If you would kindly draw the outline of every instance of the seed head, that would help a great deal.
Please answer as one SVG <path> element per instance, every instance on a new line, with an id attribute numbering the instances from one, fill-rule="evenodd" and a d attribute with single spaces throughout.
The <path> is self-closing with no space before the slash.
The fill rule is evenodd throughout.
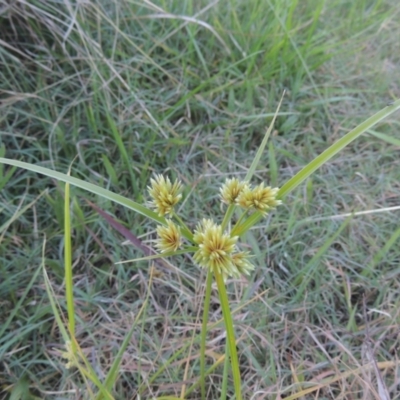
<path id="1" fill-rule="evenodd" d="M 238 197 L 244 189 L 248 188 L 248 186 L 246 182 L 242 181 L 240 181 L 236 178 L 231 178 L 233 179 L 226 179 L 226 180 L 224 184 L 220 189 L 220 196 L 222 201 L 228 205 L 235 204 L 236 201 Z"/>
<path id="2" fill-rule="evenodd" d="M 201 223 L 198 224 L 197 228 L 194 232 L 193 238 L 194 242 L 198 244 L 199 245 L 203 244 L 205 239 L 205 234 L 208 230 L 209 229 L 213 227 L 217 227 L 217 225 L 210 219 L 203 219 Z"/>
<path id="3" fill-rule="evenodd" d="M 151 203 L 151 205 L 158 213 L 161 216 L 172 213 L 175 205 L 179 202 L 182 196 L 180 192 L 182 188 L 181 182 L 177 180 L 172 184 L 169 178 L 165 178 L 161 175 L 156 175 L 155 179 L 151 179 L 151 186 L 148 186 L 149 193 L 153 200 Z"/>
<path id="4" fill-rule="evenodd" d="M 194 256 L 195 261 L 202 267 L 209 268 L 213 270 L 216 269 L 221 273 L 228 276 L 235 275 L 235 268 L 233 264 L 231 255 L 235 248 L 238 237 L 231 237 L 227 234 L 222 232 L 221 226 L 215 224 L 213 221 L 204 219 L 201 224 L 199 224 L 194 234 L 193 239 L 199 246 L 199 247 Z"/>
<path id="5" fill-rule="evenodd" d="M 249 275 L 252 270 L 253 272 L 254 268 L 255 267 L 251 264 L 249 260 L 250 256 L 248 252 L 239 252 L 232 255 L 232 262 L 240 274 Z"/>
<path id="6" fill-rule="evenodd" d="M 66 364 L 65 362 L 65 367 L 66 369 L 70 369 L 75 366 L 77 365 L 77 363 L 73 350 L 72 345 L 70 341 L 66 341 L 65 346 L 66 351 L 61 353 L 61 356 L 62 358 L 67 360 Z"/>
<path id="7" fill-rule="evenodd" d="M 181 243 L 181 238 L 180 227 L 174 224 L 171 220 L 167 220 L 167 226 L 161 226 L 161 225 L 157 227 L 158 238 L 156 246 L 162 253 L 167 252 L 172 252 L 176 251 L 179 247 Z"/>
<path id="8" fill-rule="evenodd" d="M 242 208 L 249 209 L 253 208 L 262 213 L 266 215 L 268 211 L 276 207 L 281 204 L 281 201 L 276 199 L 279 188 L 264 187 L 264 183 L 262 183 L 254 188 L 255 189 L 246 188 L 242 191 L 237 200 L 237 202 Z"/>

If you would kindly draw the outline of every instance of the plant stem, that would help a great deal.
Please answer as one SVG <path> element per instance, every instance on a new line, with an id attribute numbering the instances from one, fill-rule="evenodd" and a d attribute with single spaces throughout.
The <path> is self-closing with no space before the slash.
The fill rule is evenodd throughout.
<path id="1" fill-rule="evenodd" d="M 184 233 L 184 236 L 192 242 L 193 240 L 193 236 L 190 230 L 186 225 L 182 219 L 181 219 L 174 211 L 173 216 L 179 223 Z"/>
<path id="2" fill-rule="evenodd" d="M 243 219 L 246 215 L 248 211 L 248 209 L 247 209 L 243 211 L 241 216 L 240 216 L 238 220 L 234 226 L 231 232 L 231 236 L 238 236 L 236 233 L 240 227 L 246 223 L 250 218 L 251 216 L 245 220 L 245 221 L 241 226 L 241 223 Z"/>
<path id="3" fill-rule="evenodd" d="M 206 391 L 205 388 L 205 355 L 206 343 L 207 327 L 209 311 L 212 283 L 212 271 L 208 270 L 207 274 L 206 285 L 206 289 L 204 301 L 204 305 L 202 322 L 201 339 L 200 358 L 201 380 L 201 396 L 202 400 L 205 400 Z"/>
<path id="4" fill-rule="evenodd" d="M 70 184 L 66 182 L 65 187 L 64 212 L 64 258 L 65 280 L 66 296 L 68 319 L 68 325 L 70 337 L 75 338 L 75 323 L 74 300 L 73 290 L 72 255 L 71 232 L 70 209 Z M 71 339 L 71 343 L 74 354 L 76 353 L 76 346 L 75 342 Z"/>
<path id="5" fill-rule="evenodd" d="M 262 214 L 260 212 L 256 212 L 252 214 L 241 224 L 240 225 L 241 219 L 237 222 L 233 229 L 232 228 L 231 236 L 240 236 L 244 234 L 246 232 L 253 226 L 262 218 Z"/>
<path id="6" fill-rule="evenodd" d="M 225 357 L 224 364 L 223 377 L 221 389 L 221 395 L 220 399 L 222 400 L 226 400 L 227 388 L 228 381 L 229 361 L 229 354 L 230 356 L 228 343 L 226 343 L 225 346 Z"/>
<path id="7" fill-rule="evenodd" d="M 242 400 L 241 389 L 241 382 L 238 359 L 236 347 L 236 343 L 232 318 L 229 307 L 229 303 L 222 274 L 216 269 L 214 269 L 214 272 L 218 288 L 219 295 L 226 329 L 227 335 L 227 343 L 229 347 L 229 351 L 231 358 L 231 364 L 234 383 L 235 392 L 236 396 L 236 400 Z"/>
<path id="8" fill-rule="evenodd" d="M 235 206 L 234 204 L 230 204 L 227 209 L 223 220 L 221 226 L 223 232 L 226 228 L 226 227 L 230 220 L 235 208 Z"/>

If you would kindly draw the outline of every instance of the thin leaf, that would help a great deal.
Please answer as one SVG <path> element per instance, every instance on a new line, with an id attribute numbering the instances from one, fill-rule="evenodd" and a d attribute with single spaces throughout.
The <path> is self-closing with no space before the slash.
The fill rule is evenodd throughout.
<path id="1" fill-rule="evenodd" d="M 75 315 L 74 306 L 73 283 L 72 260 L 71 226 L 70 205 L 70 186 L 68 182 L 65 185 L 64 212 L 64 261 L 66 298 L 68 318 L 68 322 L 69 332 L 72 337 L 75 338 Z M 71 341 L 74 354 L 76 350 L 73 340 L 72 343 Z M 71 166 L 68 171 L 68 177 L 70 174 Z"/>
<path id="2" fill-rule="evenodd" d="M 336 142 L 313 160 L 281 187 L 278 193 L 278 199 L 283 197 L 298 186 L 314 172 L 349 144 L 362 134 L 382 120 L 387 117 L 400 108 L 400 100 L 397 101 L 381 110 L 360 124 L 343 137 Z"/>
<path id="3" fill-rule="evenodd" d="M 52 310 L 56 320 L 57 324 L 62 336 L 64 343 L 70 342 L 70 338 L 64 325 L 59 312 L 60 307 L 56 299 L 57 298 L 54 292 L 49 278 L 46 271 L 45 266 L 45 257 L 44 253 L 45 247 L 45 240 L 43 244 L 42 257 L 42 267 L 44 278 L 45 285 L 46 289 L 49 299 Z"/>
<path id="4" fill-rule="evenodd" d="M 144 261 L 155 260 L 162 260 L 162 258 L 167 257 L 178 255 L 186 254 L 189 252 L 195 252 L 196 250 L 186 248 L 185 249 L 176 251 L 174 252 L 167 252 L 158 254 L 154 254 L 149 256 L 132 259 L 121 261 L 115 263 L 116 265 L 120 264 L 124 264 L 134 262 Z M 170 266 L 162 264 L 165 268 Z"/>
<path id="5" fill-rule="evenodd" d="M 46 168 L 20 161 L 4 158 L 0 158 L 0 163 L 2 163 L 15 166 L 34 172 L 65 182 L 110 200 L 136 212 L 160 224 L 167 225 L 165 218 L 161 217 L 156 213 L 142 205 L 133 201 L 132 200 L 91 183 L 83 181 L 83 180 L 69 176 L 66 174 Z M 192 234 L 182 227 L 182 235 L 190 241 L 192 237 Z"/>
<path id="6" fill-rule="evenodd" d="M 25 286 L 24 291 L 20 293 L 20 297 L 17 303 L 12 309 L 10 312 L 10 314 L 5 322 L 2 322 L 2 325 L 0 329 L 0 337 L 2 338 L 4 333 L 9 327 L 13 319 L 20 309 L 20 308 L 25 301 L 26 298 L 36 280 L 37 277 L 41 270 L 39 267 L 33 275 L 30 281 L 26 287 Z M 0 357 L 1 359 L 1 354 Z"/>
<path id="7" fill-rule="evenodd" d="M 329 237 L 307 264 L 302 268 L 301 273 L 293 283 L 296 287 L 300 283 L 300 287 L 297 289 L 297 293 L 293 301 L 298 301 L 304 294 L 304 292 L 307 286 L 313 278 L 314 273 L 320 264 L 319 261 L 322 257 L 327 251 L 332 244 L 347 226 L 351 220 L 353 216 L 349 216 L 341 225 L 333 235 Z"/>
<path id="8" fill-rule="evenodd" d="M 17 210 L 11 218 L 2 225 L 0 227 L 0 234 L 1 235 L 3 234 L 14 221 L 18 220 L 21 215 L 22 215 L 29 209 L 45 194 L 47 194 L 48 190 L 46 188 L 38 197 L 28 204 L 21 209 L 19 210 L 20 205 L 21 207 L 22 201 L 19 206 Z M 0 236 L 0 242 L 1 240 L 1 236 Z"/>
<path id="9" fill-rule="evenodd" d="M 389 135 L 378 132 L 370 129 L 366 132 L 368 133 L 375 137 L 384 141 L 390 144 L 400 147 L 400 140 Z"/>
<path id="10" fill-rule="evenodd" d="M 107 391 L 111 391 L 112 387 L 114 386 L 118 376 L 120 364 L 121 364 L 123 355 L 128 346 L 130 342 L 136 326 L 142 314 L 148 303 L 153 276 L 153 268 L 150 274 L 150 278 L 148 284 L 147 292 L 146 297 L 143 304 L 138 313 L 129 331 L 125 337 L 121 345 L 109 371 L 107 374 L 104 385 Z M 99 395 L 97 398 L 100 399 Z"/>
<path id="11" fill-rule="evenodd" d="M 271 133 L 275 123 L 275 121 L 282 103 L 284 95 L 284 93 L 283 93 L 279 103 L 272 120 L 259 147 L 250 167 L 246 175 L 245 179 L 246 181 L 250 181 L 255 172 L 260 160 L 263 153 L 269 137 Z"/>

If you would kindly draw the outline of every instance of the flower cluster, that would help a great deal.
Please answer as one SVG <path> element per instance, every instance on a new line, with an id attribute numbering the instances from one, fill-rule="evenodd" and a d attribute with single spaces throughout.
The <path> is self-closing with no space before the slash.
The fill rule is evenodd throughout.
<path id="1" fill-rule="evenodd" d="M 181 236 L 180 227 L 175 224 L 170 220 L 167 220 L 167 226 L 158 226 L 157 231 L 159 238 L 156 246 L 162 253 L 167 252 L 172 252 L 176 251 L 179 247 L 181 243 Z"/>
<path id="2" fill-rule="evenodd" d="M 72 346 L 71 341 L 66 341 L 65 345 L 66 351 L 61 353 L 61 357 L 67 361 L 65 364 L 65 368 L 67 369 L 71 369 L 72 367 L 77 366 L 77 363 Z"/>
<path id="3" fill-rule="evenodd" d="M 197 226 L 193 235 L 193 241 L 196 245 L 196 250 L 194 256 L 195 261 L 201 266 L 219 272 L 225 277 L 231 276 L 238 277 L 242 274 L 248 275 L 255 267 L 248 261 L 251 257 L 249 253 L 238 251 L 236 247 L 239 236 L 232 236 L 210 219 L 204 219 Z M 238 205 L 247 210 L 255 209 L 265 215 L 282 202 L 277 199 L 278 188 L 264 187 L 263 183 L 253 188 L 246 182 L 233 178 L 227 180 L 220 190 L 221 201 L 229 205 Z M 152 200 L 151 204 L 160 216 L 170 214 L 179 219 L 173 212 L 174 208 L 181 198 L 181 181 L 176 181 L 172 184 L 169 178 L 165 178 L 161 175 L 156 175 L 155 179 L 151 179 L 151 186 L 147 187 Z M 173 252 L 177 251 L 182 242 L 180 226 L 168 219 L 165 226 L 158 226 L 157 231 L 158 237 L 156 246 L 162 253 Z"/>
<path id="4" fill-rule="evenodd" d="M 246 182 L 240 181 L 236 178 L 229 179 L 228 177 L 225 183 L 220 189 L 220 195 L 222 202 L 227 203 L 225 204 L 231 205 L 235 204 L 239 196 L 243 191 L 248 190 L 248 186 Z"/>
<path id="5" fill-rule="evenodd" d="M 266 216 L 267 212 L 275 208 L 282 203 L 281 201 L 276 199 L 279 188 L 264 187 L 264 183 L 261 184 L 252 189 L 251 188 L 247 188 L 243 190 L 237 200 L 237 204 L 242 207 L 246 209 L 254 209 L 260 212 Z"/>
<path id="6" fill-rule="evenodd" d="M 229 234 L 222 232 L 222 227 L 216 224 L 212 220 L 204 219 L 198 225 L 193 237 L 194 242 L 199 246 L 194 256 L 195 261 L 201 266 L 212 270 L 216 270 L 225 276 L 240 276 L 240 273 L 249 274 L 254 268 L 248 260 L 248 253 L 241 252 L 235 253 L 238 236 L 231 237 Z"/>
<path id="7" fill-rule="evenodd" d="M 276 199 L 279 188 L 264 187 L 264 182 L 252 189 L 245 181 L 240 181 L 236 178 L 232 179 L 227 179 L 225 183 L 220 190 L 221 195 L 221 200 L 225 203 L 230 205 L 234 204 L 238 205 L 247 210 L 254 209 L 265 215 L 271 210 L 277 207 L 282 202 Z"/>
<path id="8" fill-rule="evenodd" d="M 160 216 L 173 213 L 175 205 L 179 202 L 182 196 L 180 192 L 181 192 L 182 186 L 180 181 L 176 181 L 172 184 L 169 178 L 165 178 L 161 175 L 156 175 L 155 179 L 151 179 L 151 184 L 148 188 L 149 193 L 153 200 L 150 205 L 157 211 Z"/>

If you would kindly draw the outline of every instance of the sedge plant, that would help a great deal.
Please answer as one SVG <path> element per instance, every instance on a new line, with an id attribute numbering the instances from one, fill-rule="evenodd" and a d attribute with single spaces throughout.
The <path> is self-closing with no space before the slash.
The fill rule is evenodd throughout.
<path id="1" fill-rule="evenodd" d="M 251 274 L 254 268 L 251 254 L 240 250 L 239 241 L 249 229 L 280 204 L 285 196 L 303 182 L 314 172 L 354 140 L 388 116 L 400 108 L 400 100 L 397 100 L 363 122 L 324 151 L 278 189 L 270 187 L 263 182 L 257 185 L 252 184 L 252 178 L 264 150 L 275 119 L 276 114 L 259 148 L 246 176 L 243 180 L 228 178 L 221 186 L 219 195 L 221 200 L 226 206 L 224 215 L 218 220 L 209 216 L 194 224 L 186 224 L 174 210 L 182 197 L 182 185 L 179 180 L 171 181 L 167 176 L 155 175 L 147 188 L 152 202 L 146 206 L 93 184 L 56 171 L 12 159 L 0 158 L 0 163 L 22 168 L 62 181 L 66 183 L 64 217 L 65 215 L 65 274 L 67 318 L 58 304 L 43 263 L 43 268 L 47 290 L 55 317 L 64 341 L 65 350 L 61 355 L 65 360 L 64 367 L 77 368 L 89 391 L 90 398 L 101 399 L 113 399 L 112 391 L 118 378 L 118 373 L 123 353 L 126 349 L 143 311 L 147 306 L 147 298 L 124 340 L 105 378 L 100 379 L 80 348 L 79 343 L 75 336 L 75 317 L 71 249 L 71 236 L 69 186 L 73 185 L 115 202 L 136 212 L 157 223 L 157 237 L 156 247 L 159 253 L 146 259 L 174 256 L 180 254 L 191 254 L 196 264 L 206 270 L 206 285 L 200 342 L 200 358 L 201 374 L 200 379 L 183 393 L 180 398 L 184 398 L 200 385 L 202 400 L 206 397 L 205 379 L 218 365 L 225 364 L 220 398 L 227 398 L 228 368 L 232 373 L 236 400 L 242 400 L 242 391 L 234 325 L 225 285 L 226 278 Z M 205 354 L 207 331 L 211 328 L 207 324 L 210 298 L 213 279 L 217 285 L 227 337 L 225 356 L 206 371 Z M 148 380 L 148 384 L 152 383 L 167 365 L 177 359 L 186 347 L 178 351 Z M 164 396 L 157 399 L 179 399 L 172 396 Z M 143 392 L 143 384 L 138 390 L 139 397 Z M 151 274 L 147 293 L 150 292 Z"/>

